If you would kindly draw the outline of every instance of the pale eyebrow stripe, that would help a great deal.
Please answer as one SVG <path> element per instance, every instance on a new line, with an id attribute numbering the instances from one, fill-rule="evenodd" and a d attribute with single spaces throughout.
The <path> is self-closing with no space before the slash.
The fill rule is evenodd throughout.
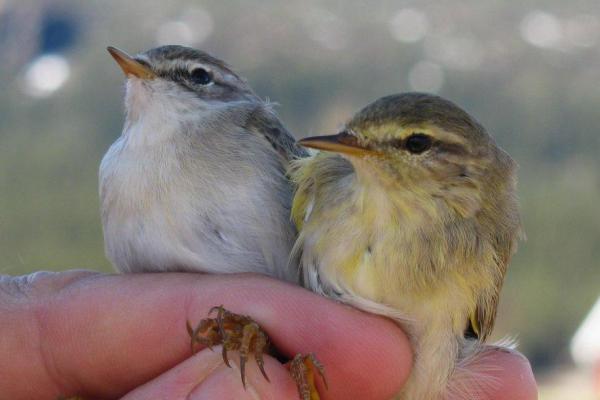
<path id="1" fill-rule="evenodd" d="M 133 58 L 138 61 L 140 61 L 144 63 L 149 66 L 150 66 L 150 61 L 148 57 L 144 54 L 139 54 L 133 57 Z"/>
<path id="2" fill-rule="evenodd" d="M 431 136 L 435 141 L 447 143 L 451 145 L 460 145 L 466 148 L 470 142 L 466 138 L 462 136 L 448 131 L 444 129 L 437 126 L 435 128 L 435 134 L 431 128 L 426 128 L 418 126 L 407 126 L 402 133 L 401 138 L 405 139 L 414 133 L 422 133 Z"/>
<path id="3" fill-rule="evenodd" d="M 185 60 L 182 67 L 190 72 L 197 68 L 201 68 L 205 70 L 210 73 L 213 73 L 213 69 L 205 64 L 203 64 L 193 60 Z"/>

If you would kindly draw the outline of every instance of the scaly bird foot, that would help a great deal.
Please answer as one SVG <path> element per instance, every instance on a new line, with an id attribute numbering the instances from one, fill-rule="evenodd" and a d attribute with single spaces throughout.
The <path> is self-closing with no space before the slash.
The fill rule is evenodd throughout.
<path id="1" fill-rule="evenodd" d="M 245 388 L 245 367 L 249 354 L 252 353 L 263 376 L 270 381 L 264 369 L 263 353 L 270 351 L 268 336 L 252 318 L 230 312 L 222 306 L 215 306 L 209 312 L 209 316 L 215 312 L 217 313 L 215 318 L 207 318 L 200 321 L 196 328 L 192 328 L 191 324 L 187 321 L 187 330 L 191 338 L 191 348 L 194 353 L 198 345 L 204 345 L 211 349 L 216 345 L 222 345 L 223 359 L 226 365 L 230 366 L 227 351 L 236 350 L 240 352 L 240 370 L 242 382 Z M 296 383 L 301 400 L 319 400 L 320 397 L 315 385 L 315 372 L 320 376 L 327 389 L 327 382 L 325 378 L 323 365 L 319 362 L 313 354 L 304 355 L 300 353 L 294 357 L 290 365 L 290 372 L 293 379 Z"/>
<path id="2" fill-rule="evenodd" d="M 306 355 L 301 354 L 297 354 L 292 361 L 290 367 L 290 372 L 294 381 L 296 382 L 299 394 L 301 400 L 320 400 L 320 396 L 315 384 L 315 371 L 321 378 L 327 390 L 328 386 L 327 381 L 325 377 L 323 365 L 317 360 L 314 354 L 311 353 Z"/>
<path id="3" fill-rule="evenodd" d="M 245 374 L 245 367 L 249 354 L 253 353 L 257 364 L 266 381 L 270 381 L 264 369 L 264 365 L 263 354 L 268 351 L 269 347 L 268 337 L 258 324 L 249 317 L 232 313 L 227 310 L 222 306 L 218 306 L 212 308 L 209 312 L 209 316 L 216 311 L 217 313 L 216 318 L 209 318 L 201 320 L 194 330 L 187 321 L 187 329 L 191 339 L 191 346 L 192 352 L 195 352 L 196 346 L 198 344 L 204 345 L 211 349 L 215 345 L 222 344 L 222 353 L 225 364 L 230 367 L 227 351 L 235 350 L 239 351 L 240 355 L 240 368 L 241 378 L 244 388 L 246 387 Z"/>

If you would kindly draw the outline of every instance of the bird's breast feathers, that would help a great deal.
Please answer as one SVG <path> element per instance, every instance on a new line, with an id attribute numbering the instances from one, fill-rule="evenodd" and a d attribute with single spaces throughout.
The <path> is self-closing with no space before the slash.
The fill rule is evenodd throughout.
<path id="1" fill-rule="evenodd" d="M 373 313 L 373 304 L 380 304 L 380 313 L 389 315 L 389 308 L 402 311 L 406 319 L 422 318 L 421 312 L 434 318 L 443 314 L 454 316 L 449 323 L 453 324 L 452 330 L 460 332 L 464 329 L 469 310 L 475 310 L 475 293 L 483 287 L 493 285 L 493 271 L 488 274 L 477 265 L 479 258 L 477 250 L 473 252 L 474 257 L 455 254 L 451 256 L 446 227 L 433 224 L 432 212 L 444 212 L 425 199 L 413 206 L 419 200 L 414 193 L 391 198 L 389 192 L 377 185 L 366 186 L 355 177 L 352 171 L 339 167 L 337 177 L 324 176 L 314 172 L 321 169 L 323 163 L 328 163 L 328 173 L 332 174 L 331 161 L 318 156 L 302 162 L 299 170 L 293 172 L 293 177 L 298 185 L 293 210 L 293 218 L 302 229 L 295 249 L 299 255 L 306 285 L 315 291 L 339 298 L 351 298 L 354 304 L 367 309 Z M 468 228 L 464 228 L 464 240 L 475 243 Z M 340 163 L 348 162 L 335 155 Z"/>
<path id="2" fill-rule="evenodd" d="M 102 161 L 100 172 L 100 192 L 106 251 L 109 258 L 120 270 L 131 271 L 172 269 L 211 272 L 260 272 L 290 280 L 294 279 L 291 271 L 285 268 L 289 252 L 293 242 L 294 229 L 288 218 L 289 186 L 282 173 L 267 174 L 258 168 L 241 168 L 234 160 L 225 168 L 210 164 L 216 157 L 197 153 L 194 158 L 168 143 L 143 149 L 125 146 L 122 137 L 111 148 Z M 248 157 L 252 157 L 251 148 L 247 148 Z M 237 160 L 241 164 L 248 164 L 243 160 Z M 279 165 L 275 159 L 271 164 Z"/>

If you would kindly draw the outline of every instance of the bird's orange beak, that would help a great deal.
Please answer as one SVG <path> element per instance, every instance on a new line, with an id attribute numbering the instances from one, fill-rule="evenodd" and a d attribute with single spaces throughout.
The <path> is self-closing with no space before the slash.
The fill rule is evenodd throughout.
<path id="1" fill-rule="evenodd" d="M 305 147 L 357 156 L 376 155 L 381 155 L 378 151 L 373 150 L 360 143 L 357 137 L 344 131 L 336 135 L 318 136 L 304 138 L 298 141 L 299 144 Z"/>
<path id="2" fill-rule="evenodd" d="M 141 79 L 153 79 L 157 76 L 153 71 L 144 65 L 137 61 L 132 57 L 125 52 L 114 47 L 110 46 L 106 49 L 116 61 L 124 72 L 126 76 L 132 75 Z"/>

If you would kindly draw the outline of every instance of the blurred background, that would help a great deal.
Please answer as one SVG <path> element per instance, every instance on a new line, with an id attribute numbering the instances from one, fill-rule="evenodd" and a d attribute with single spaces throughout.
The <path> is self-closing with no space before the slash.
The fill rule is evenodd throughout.
<path id="1" fill-rule="evenodd" d="M 229 62 L 261 95 L 279 103 L 280 117 L 297 136 L 331 133 L 356 110 L 382 95 L 411 90 L 434 92 L 452 99 L 478 118 L 520 165 L 520 198 L 527 237 L 513 261 L 503 293 L 496 336 L 514 335 L 532 363 L 540 385 L 540 399 L 599 399 L 598 388 L 593 386 L 594 363 L 599 365 L 600 323 L 588 322 L 572 343 L 572 338 L 600 294 L 600 4 L 597 0 L 455 1 L 328 1 L 278 2 L 149 0 L 119 1 L 0 0 L 0 273 L 18 275 L 41 269 L 56 270 L 79 268 L 112 271 L 103 253 L 97 194 L 97 169 L 102 155 L 121 132 L 122 116 L 123 75 L 104 48 L 112 44 L 133 54 L 161 44 L 185 44 L 204 49 Z"/>

